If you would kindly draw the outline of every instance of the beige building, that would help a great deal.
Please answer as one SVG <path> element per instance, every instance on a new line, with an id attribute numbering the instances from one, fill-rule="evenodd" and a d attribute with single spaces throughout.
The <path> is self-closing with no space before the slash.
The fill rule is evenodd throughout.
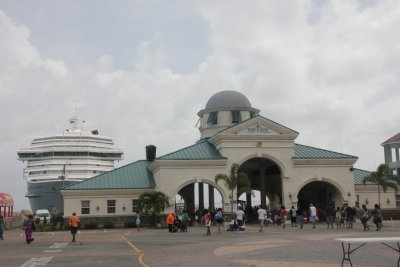
<path id="1" fill-rule="evenodd" d="M 253 204 L 251 195 L 246 196 L 247 205 L 263 204 L 273 207 L 280 205 L 298 205 L 306 209 L 311 202 L 317 207 L 323 209 L 329 205 L 333 207 L 341 206 L 345 201 L 353 206 L 364 204 L 368 198 L 370 207 L 377 202 L 376 185 L 375 190 L 369 186 L 362 186 L 362 177 L 370 173 L 353 167 L 358 157 L 295 143 L 299 133 L 281 124 L 259 115 L 259 110 L 252 107 L 246 96 L 237 91 L 221 91 L 210 98 L 204 109 L 198 113 L 200 124 L 200 138 L 197 143 L 157 158 L 155 146 L 148 146 L 146 160 L 137 161 L 65 188 L 62 192 L 64 201 L 64 211 L 66 215 L 76 212 L 82 217 L 117 217 L 130 216 L 138 207 L 138 196 L 147 190 L 160 190 L 170 197 L 171 210 L 175 208 L 175 199 L 179 194 L 186 209 L 193 210 L 197 208 L 220 207 L 229 214 L 231 208 L 231 192 L 221 183 L 215 184 L 215 176 L 220 173 L 229 174 L 232 163 L 240 164 L 239 172 L 245 172 L 251 180 L 253 189 L 259 197 L 258 202 Z M 393 192 L 381 195 L 381 199 L 389 199 L 388 205 L 383 208 L 392 208 L 396 206 L 396 198 Z M 236 209 L 236 193 L 234 193 L 232 208 Z"/>

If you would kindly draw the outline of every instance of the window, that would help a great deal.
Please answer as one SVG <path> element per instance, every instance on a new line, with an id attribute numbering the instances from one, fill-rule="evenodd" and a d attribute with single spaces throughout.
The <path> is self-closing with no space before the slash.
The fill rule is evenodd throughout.
<path id="1" fill-rule="evenodd" d="M 396 207 L 400 207 L 400 194 L 396 194 Z"/>
<path id="2" fill-rule="evenodd" d="M 231 111 L 232 119 L 232 123 L 238 123 L 242 121 L 241 116 L 241 115 L 240 111 L 236 110 L 232 110 L 234 111 Z"/>
<path id="3" fill-rule="evenodd" d="M 356 194 L 356 198 L 355 207 L 359 208 L 360 207 L 359 202 L 359 197 L 361 196 L 357 195 Z"/>
<path id="4" fill-rule="evenodd" d="M 217 124 L 217 122 L 218 112 L 210 112 L 209 116 L 208 117 L 207 123 L 210 124 Z"/>
<path id="5" fill-rule="evenodd" d="M 90 201 L 88 200 L 82 200 L 81 203 L 81 214 L 90 214 Z"/>
<path id="6" fill-rule="evenodd" d="M 138 212 L 140 211 L 140 207 L 139 200 L 137 199 L 133 199 L 132 202 L 132 212 Z"/>
<path id="7" fill-rule="evenodd" d="M 254 111 L 250 111 L 250 117 L 252 118 L 256 116 L 256 113 Z"/>
<path id="8" fill-rule="evenodd" d="M 114 200 L 107 200 L 107 213 L 115 213 L 116 207 L 115 208 L 116 204 L 116 201 Z"/>

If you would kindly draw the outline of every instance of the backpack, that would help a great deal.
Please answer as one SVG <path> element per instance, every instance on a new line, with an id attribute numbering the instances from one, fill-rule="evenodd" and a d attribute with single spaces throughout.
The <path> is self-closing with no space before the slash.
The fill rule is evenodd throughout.
<path id="1" fill-rule="evenodd" d="M 223 215 L 219 213 L 218 213 L 216 214 L 215 215 L 215 220 L 219 221 L 217 220 L 223 220 Z"/>

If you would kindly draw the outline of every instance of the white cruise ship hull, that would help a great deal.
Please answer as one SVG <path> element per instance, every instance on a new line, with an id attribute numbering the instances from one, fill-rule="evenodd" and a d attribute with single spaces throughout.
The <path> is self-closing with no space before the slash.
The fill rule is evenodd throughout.
<path id="1" fill-rule="evenodd" d="M 62 197 L 60 191 L 62 187 L 81 181 L 114 169 L 114 162 L 122 159 L 123 152 L 114 146 L 113 140 L 107 137 L 98 135 L 98 130 L 87 131 L 83 131 L 83 125 L 84 121 L 76 117 L 70 118 L 70 128 L 66 130 L 61 134 L 51 136 L 36 138 L 32 141 L 30 147 L 17 150 L 19 160 L 27 164 L 24 170 L 24 177 L 27 182 L 27 191 L 26 196 L 29 200 L 33 212 L 39 209 L 43 209 L 63 211 Z"/>

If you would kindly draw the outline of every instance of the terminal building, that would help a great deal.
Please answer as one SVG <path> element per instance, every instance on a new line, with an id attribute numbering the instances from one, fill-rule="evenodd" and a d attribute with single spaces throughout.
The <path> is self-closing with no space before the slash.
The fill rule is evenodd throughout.
<path id="1" fill-rule="evenodd" d="M 192 211 L 196 208 L 221 208 L 227 213 L 236 208 L 236 191 L 232 199 L 230 190 L 222 183 L 215 184 L 215 175 L 222 173 L 229 175 L 232 164 L 239 164 L 239 172 L 245 172 L 250 179 L 253 191 L 259 196 L 258 202 L 253 204 L 254 198 L 249 194 L 243 197 L 250 206 L 262 204 L 273 208 L 279 205 L 308 207 L 311 202 L 317 207 L 323 209 L 328 206 L 337 207 L 347 203 L 352 206 L 360 206 L 368 200 L 370 209 L 376 202 L 376 185 L 363 185 L 362 178 L 371 173 L 354 167 L 358 157 L 297 143 L 298 132 L 269 118 L 260 115 L 260 110 L 253 107 L 247 97 L 240 92 L 227 90 L 216 93 L 209 99 L 204 108 L 198 112 L 200 137 L 195 144 L 158 157 L 154 145 L 147 146 L 146 158 L 126 165 L 84 181 L 68 186 L 61 190 L 64 201 L 64 214 L 75 212 L 82 217 L 118 217 L 131 216 L 134 211 L 138 209 L 138 197 L 144 192 L 154 190 L 161 191 L 168 195 L 173 210 L 177 194 L 181 198 L 185 208 Z M 396 208 L 396 194 L 388 191 L 389 204 L 383 208 Z"/>
<path id="2" fill-rule="evenodd" d="M 390 138 L 381 144 L 384 148 L 385 162 L 389 167 L 392 170 L 393 174 L 400 174 L 400 155 L 399 157 L 400 151 L 400 133 L 398 133 L 398 134 Z"/>

